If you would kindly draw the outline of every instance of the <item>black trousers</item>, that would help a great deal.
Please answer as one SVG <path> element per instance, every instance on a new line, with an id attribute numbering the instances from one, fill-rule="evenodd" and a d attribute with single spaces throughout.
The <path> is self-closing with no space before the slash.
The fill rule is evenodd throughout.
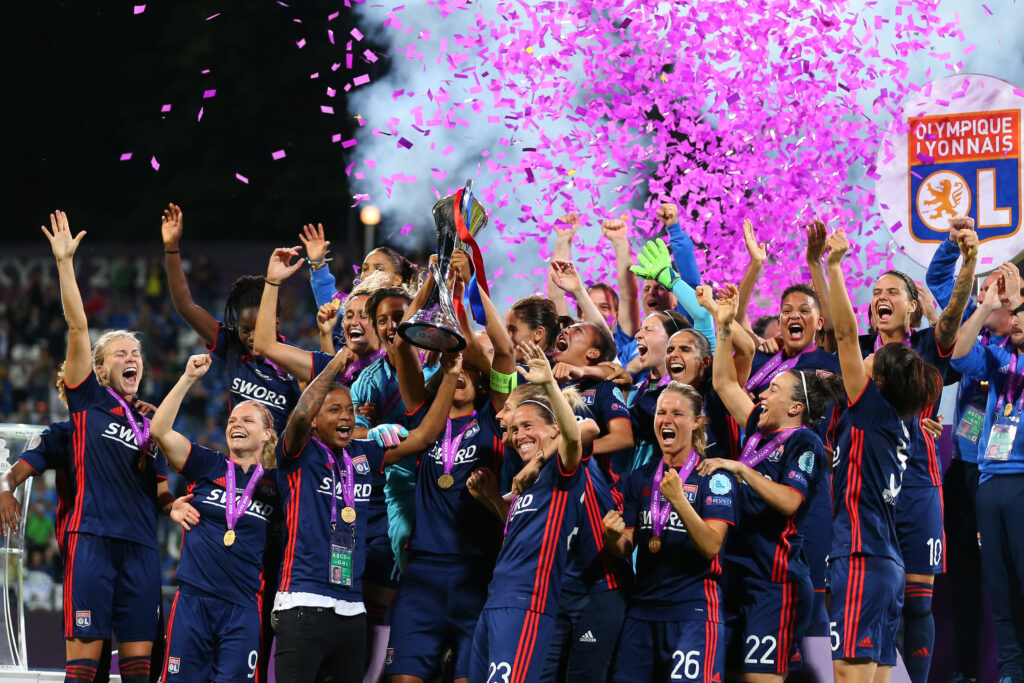
<path id="1" fill-rule="evenodd" d="M 275 659 L 275 680 L 291 683 L 361 683 L 365 669 L 366 647 L 366 614 L 347 617 L 338 615 L 330 608 L 299 607 L 274 613 L 274 625 L 277 643 Z"/>
<path id="2" fill-rule="evenodd" d="M 982 627 L 981 554 L 979 546 L 976 502 L 979 479 L 978 465 L 953 458 L 945 473 L 943 487 L 949 583 L 956 616 L 954 623 L 954 669 L 971 679 L 979 676 L 979 639 Z"/>

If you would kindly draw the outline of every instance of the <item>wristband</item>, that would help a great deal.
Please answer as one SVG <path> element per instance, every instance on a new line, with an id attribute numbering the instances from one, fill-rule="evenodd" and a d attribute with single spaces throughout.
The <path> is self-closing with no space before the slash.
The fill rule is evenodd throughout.
<path id="1" fill-rule="evenodd" d="M 1019 313 L 1024 312 L 1024 303 L 1023 303 L 1018 306 L 1012 310 L 1012 314 L 1014 315 L 1018 315 Z"/>
<path id="2" fill-rule="evenodd" d="M 492 368 L 490 371 L 489 380 L 490 389 L 495 392 L 509 394 L 517 386 L 517 372 L 514 371 L 509 374 L 501 373 Z"/>
<path id="3" fill-rule="evenodd" d="M 269 279 L 265 278 L 264 279 L 265 283 L 272 286 L 279 287 L 281 283 L 270 281 Z"/>
<path id="4" fill-rule="evenodd" d="M 166 254 L 179 254 L 181 250 L 169 250 L 165 249 L 164 252 Z"/>

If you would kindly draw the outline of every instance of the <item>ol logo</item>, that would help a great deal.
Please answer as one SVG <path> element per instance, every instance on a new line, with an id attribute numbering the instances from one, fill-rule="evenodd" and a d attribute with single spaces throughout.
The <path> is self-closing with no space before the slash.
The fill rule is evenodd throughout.
<path id="1" fill-rule="evenodd" d="M 176 657 L 168 657 L 167 672 L 170 674 L 175 674 L 179 673 L 180 667 L 180 658 Z"/>
<path id="2" fill-rule="evenodd" d="M 83 610 L 75 612 L 75 622 L 77 627 L 82 628 L 87 628 L 91 626 L 91 611 L 87 610 Z"/>

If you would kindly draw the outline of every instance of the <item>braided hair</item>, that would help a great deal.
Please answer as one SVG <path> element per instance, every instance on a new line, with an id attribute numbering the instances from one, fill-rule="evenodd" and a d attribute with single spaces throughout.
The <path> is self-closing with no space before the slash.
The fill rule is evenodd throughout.
<path id="1" fill-rule="evenodd" d="M 249 350 L 244 348 L 238 335 L 238 318 L 241 311 L 247 308 L 259 308 L 266 280 L 261 276 L 246 275 L 240 277 L 232 283 L 225 305 L 223 319 L 226 333 L 227 346 L 229 353 L 247 354 Z"/>

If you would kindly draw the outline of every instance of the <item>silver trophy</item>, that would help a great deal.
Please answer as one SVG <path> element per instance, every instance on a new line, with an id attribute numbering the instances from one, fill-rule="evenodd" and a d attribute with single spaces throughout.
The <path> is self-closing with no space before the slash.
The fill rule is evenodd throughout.
<path id="1" fill-rule="evenodd" d="M 462 351 L 466 346 L 454 308 L 452 293 L 446 285 L 452 255 L 455 249 L 465 247 L 456 226 L 456 195 L 448 195 L 436 203 L 432 210 L 438 237 L 437 261 L 429 266 L 434 282 L 434 287 L 423 307 L 408 320 L 399 326 L 398 333 L 404 339 L 415 346 L 433 351 L 450 352 Z M 461 194 L 458 210 L 470 235 L 474 235 L 488 223 L 484 207 L 472 197 L 473 180 L 468 180 Z"/>

